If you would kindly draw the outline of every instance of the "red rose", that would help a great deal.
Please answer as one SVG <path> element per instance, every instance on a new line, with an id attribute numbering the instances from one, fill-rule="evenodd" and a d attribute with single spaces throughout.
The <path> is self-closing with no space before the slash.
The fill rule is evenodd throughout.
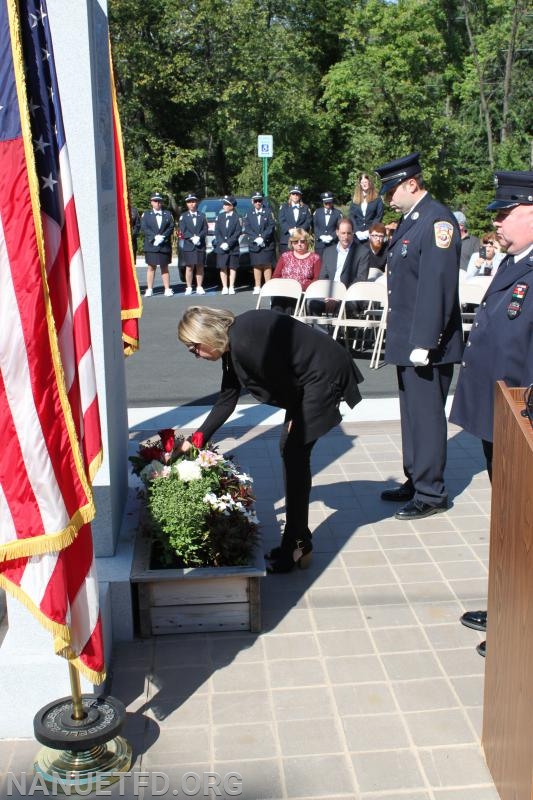
<path id="1" fill-rule="evenodd" d="M 161 439 L 163 448 L 166 453 L 170 453 L 173 451 L 175 444 L 175 434 L 174 429 L 163 429 L 157 432 Z"/>
<path id="2" fill-rule="evenodd" d="M 199 449 L 202 448 L 205 442 L 204 436 L 205 435 L 201 432 L 196 431 L 191 437 L 191 442 L 195 447 Z"/>
<path id="3" fill-rule="evenodd" d="M 149 447 L 143 447 L 139 449 L 139 456 L 145 460 L 146 462 L 150 462 L 154 460 L 161 460 L 162 453 L 160 447 L 156 446 Z"/>

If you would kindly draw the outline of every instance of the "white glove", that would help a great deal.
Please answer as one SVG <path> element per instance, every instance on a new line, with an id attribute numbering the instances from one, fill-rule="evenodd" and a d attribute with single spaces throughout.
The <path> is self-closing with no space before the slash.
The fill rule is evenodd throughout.
<path id="1" fill-rule="evenodd" d="M 225 242 L 224 242 L 220 244 L 220 249 L 224 251 L 226 251 L 229 249 L 229 245 Z"/>
<path id="2" fill-rule="evenodd" d="M 258 245 L 259 246 L 263 246 L 264 242 L 263 237 L 259 236 L 258 237 L 254 239 L 254 243 Z"/>
<path id="3" fill-rule="evenodd" d="M 368 231 L 356 231 L 355 234 L 357 238 L 361 241 L 363 241 L 367 240 L 369 236 Z"/>
<path id="4" fill-rule="evenodd" d="M 325 234 L 320 236 L 320 240 L 326 244 L 328 244 L 332 241 L 333 237 L 330 235 Z"/>
<path id="5" fill-rule="evenodd" d="M 191 237 L 191 241 L 194 245 L 198 245 L 200 242 L 200 237 L 196 235 L 195 235 Z"/>
<path id="6" fill-rule="evenodd" d="M 410 360 L 414 367 L 418 367 L 427 366 L 429 363 L 429 359 L 428 357 L 429 353 L 428 349 L 414 348 L 410 355 Z"/>
<path id="7" fill-rule="evenodd" d="M 154 238 L 154 244 L 155 246 L 159 246 L 164 242 L 165 238 L 163 235 L 159 234 L 157 234 Z"/>

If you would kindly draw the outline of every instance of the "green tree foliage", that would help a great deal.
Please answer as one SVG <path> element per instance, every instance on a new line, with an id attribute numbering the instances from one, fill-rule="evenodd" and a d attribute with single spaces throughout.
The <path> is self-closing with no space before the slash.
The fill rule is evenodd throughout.
<path id="1" fill-rule="evenodd" d="M 261 162 L 257 155 L 257 134 L 268 133 L 274 136 L 274 156 L 269 163 L 269 190 L 276 199 L 283 199 L 291 183 L 299 182 L 312 203 L 325 188 L 333 190 L 341 203 L 350 200 L 357 173 L 415 149 L 420 150 L 430 189 L 442 200 L 467 211 L 472 228 L 484 230 L 490 220 L 483 208 L 491 194 L 493 169 L 529 169 L 531 155 L 530 88 L 533 75 L 532 0 L 359 0 L 343 5 L 334 0 L 171 0 L 109 0 L 110 26 L 131 193 L 135 204 L 143 206 L 152 189 L 164 190 L 177 204 L 188 189 L 207 195 L 231 192 L 246 194 L 261 186 Z"/>

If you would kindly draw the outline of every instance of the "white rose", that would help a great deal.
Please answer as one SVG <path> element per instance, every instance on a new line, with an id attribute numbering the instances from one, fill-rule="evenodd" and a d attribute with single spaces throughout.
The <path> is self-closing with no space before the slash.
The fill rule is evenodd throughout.
<path id="1" fill-rule="evenodd" d="M 176 463 L 175 468 L 181 481 L 187 482 L 200 479 L 201 477 L 201 467 L 197 463 L 190 461 L 184 460 Z"/>

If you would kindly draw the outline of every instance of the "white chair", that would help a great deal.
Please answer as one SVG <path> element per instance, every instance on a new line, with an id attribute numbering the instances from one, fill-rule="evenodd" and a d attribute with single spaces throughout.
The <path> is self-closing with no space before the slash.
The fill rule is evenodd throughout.
<path id="1" fill-rule="evenodd" d="M 265 298 L 280 297 L 290 298 L 295 300 L 296 304 L 293 315 L 297 314 L 300 307 L 302 292 L 301 286 L 297 280 L 289 278 L 273 278 L 263 284 L 257 299 L 256 310 L 260 309 L 261 305 L 261 301 Z"/>
<path id="2" fill-rule="evenodd" d="M 485 276 L 468 279 L 459 283 L 459 300 L 461 307 L 461 316 L 462 320 L 463 334 L 467 334 L 471 330 L 477 307 L 481 302 L 485 294 L 491 279 L 489 275 L 488 284 Z M 475 306 L 473 310 L 470 307 Z"/>
<path id="3" fill-rule="evenodd" d="M 306 290 L 303 295 L 298 314 L 296 315 L 300 321 L 310 324 L 327 325 L 332 325 L 333 321 L 337 316 L 337 314 L 332 315 L 320 314 L 320 315 L 308 313 L 308 303 L 312 300 L 320 300 L 324 301 L 329 298 L 338 301 L 342 304 L 346 292 L 346 288 L 342 282 L 325 279 L 320 279 L 311 283 Z"/>
<path id="4" fill-rule="evenodd" d="M 387 288 L 385 282 L 379 281 L 373 281 L 357 282 L 348 288 L 337 318 L 332 338 L 336 339 L 340 328 L 343 327 L 345 331 L 345 342 L 347 341 L 346 328 L 354 328 L 362 332 L 363 344 L 366 331 L 370 330 L 375 334 L 374 345 L 370 362 L 370 368 L 378 369 L 386 328 L 388 301 Z M 354 318 L 346 316 L 346 306 L 348 302 L 366 303 L 367 307 L 360 317 Z"/>

